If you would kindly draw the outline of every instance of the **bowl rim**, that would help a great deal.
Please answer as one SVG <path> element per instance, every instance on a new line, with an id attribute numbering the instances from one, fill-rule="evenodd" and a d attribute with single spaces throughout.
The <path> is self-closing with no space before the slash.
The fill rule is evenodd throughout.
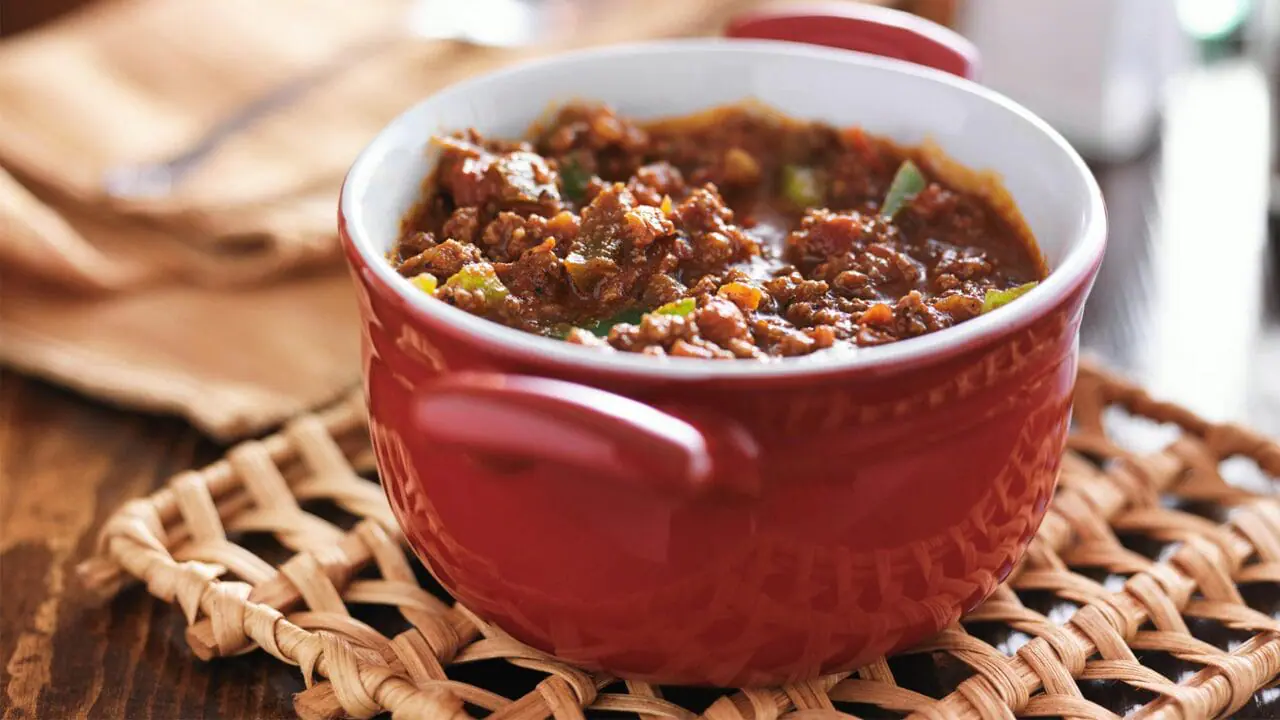
<path id="1" fill-rule="evenodd" d="M 685 38 L 628 43 L 570 51 L 518 63 L 456 82 L 423 98 L 387 124 L 359 154 L 344 179 L 339 200 L 340 235 L 353 265 L 357 257 L 368 269 L 360 277 L 389 289 L 407 306 L 458 334 L 471 336 L 509 355 L 589 372 L 673 380 L 716 378 L 771 378 L 909 366 L 946 357 L 1019 330 L 1063 304 L 1082 286 L 1089 286 L 1101 262 L 1107 242 L 1107 218 L 1101 188 L 1081 157 L 1065 138 L 1035 114 L 1001 94 L 972 81 L 905 61 L 870 54 L 783 41 L 718 38 Z M 799 357 L 717 362 L 703 359 L 611 352 L 528 333 L 472 314 L 417 291 L 393 269 L 368 240 L 362 207 L 353 198 L 366 193 L 380 157 L 401 137 L 424 132 L 409 120 L 426 103 L 446 102 L 465 93 L 544 66 L 579 63 L 597 58 L 644 55 L 675 50 L 710 52 L 746 52 L 817 57 L 911 75 L 952 86 L 1005 108 L 1048 136 L 1082 176 L 1088 193 L 1086 226 L 1066 256 L 1037 287 L 999 312 L 983 315 L 944 330 L 873 347 L 836 348 Z"/>

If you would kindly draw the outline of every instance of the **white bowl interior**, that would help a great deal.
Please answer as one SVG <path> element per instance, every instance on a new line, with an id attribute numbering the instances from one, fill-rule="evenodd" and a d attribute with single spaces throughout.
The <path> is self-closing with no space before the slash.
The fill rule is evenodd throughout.
<path id="1" fill-rule="evenodd" d="M 555 106 L 571 100 L 603 101 L 626 115 L 642 119 L 675 116 L 745 100 L 760 101 L 794 117 L 862 128 L 909 146 L 933 139 L 949 157 L 974 170 L 997 172 L 1027 221 L 1052 271 L 1048 281 L 1009 308 L 942 332 L 853 353 L 837 362 L 865 362 L 930 351 L 940 345 L 963 342 L 963 335 L 988 334 L 1055 301 L 1053 295 L 1067 292 L 1101 254 L 1105 239 L 1105 215 L 1098 187 L 1079 156 L 1042 121 L 1010 101 L 973 83 L 898 61 L 849 52 L 780 42 L 701 39 L 637 44 L 569 54 L 519 66 L 454 85 L 412 107 L 385 129 L 355 163 L 344 187 L 343 206 L 354 242 L 373 264 L 386 270 L 384 278 L 410 294 L 409 287 L 381 260 L 396 241 L 401 221 L 419 199 L 423 182 L 436 160 L 428 139 L 434 134 L 471 127 L 494 137 L 518 137 Z M 579 362 L 655 367 L 654 358 L 604 354 L 503 328 L 417 294 L 414 298 L 429 312 L 446 314 L 472 331 Z M 689 361 L 701 366 L 694 374 L 775 372 L 791 363 L 712 363 Z"/>

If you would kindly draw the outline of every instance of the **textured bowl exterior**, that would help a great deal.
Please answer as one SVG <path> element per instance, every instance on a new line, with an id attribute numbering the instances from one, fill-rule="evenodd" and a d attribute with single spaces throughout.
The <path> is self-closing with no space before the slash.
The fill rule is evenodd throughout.
<path id="1" fill-rule="evenodd" d="M 1009 572 L 1037 528 L 1050 499 L 1068 427 L 1086 283 L 1048 312 L 1004 337 L 915 365 L 873 373 L 858 370 L 791 377 L 664 382 L 650 377 L 592 377 L 531 358 L 512 357 L 421 312 L 368 271 L 360 254 L 349 252 L 362 306 L 364 367 L 374 447 L 384 487 L 411 545 L 442 585 L 473 610 L 528 644 L 577 664 L 644 680 L 741 686 L 781 683 L 850 668 L 934 634 L 985 598 Z M 415 395 L 437 376 L 460 370 L 528 374 L 576 381 L 657 405 L 698 408 L 736 419 L 759 442 L 764 492 L 757 498 L 673 498 L 549 462 L 511 466 L 450 448 L 415 441 Z"/>

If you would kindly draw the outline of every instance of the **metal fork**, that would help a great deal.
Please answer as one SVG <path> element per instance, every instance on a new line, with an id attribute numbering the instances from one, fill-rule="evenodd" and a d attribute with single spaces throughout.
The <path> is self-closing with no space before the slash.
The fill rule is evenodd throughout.
<path id="1" fill-rule="evenodd" d="M 180 181 L 228 140 L 267 116 L 298 101 L 310 91 L 346 68 L 372 55 L 389 42 L 406 35 L 426 40 L 450 40 L 481 47 L 508 48 L 528 45 L 567 30 L 572 19 L 568 0 L 417 0 L 411 7 L 406 20 L 406 29 L 379 34 L 339 53 L 330 61 L 282 84 L 243 106 L 213 126 L 193 144 L 175 155 L 153 162 L 116 166 L 105 172 L 102 179 L 104 191 L 116 198 L 159 198 L 171 194 Z"/>

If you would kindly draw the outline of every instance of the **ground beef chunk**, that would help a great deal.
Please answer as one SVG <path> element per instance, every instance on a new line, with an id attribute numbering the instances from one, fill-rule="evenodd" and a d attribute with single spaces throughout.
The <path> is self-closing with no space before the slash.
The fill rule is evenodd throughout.
<path id="1" fill-rule="evenodd" d="M 493 259 L 501 262 L 514 261 L 527 251 L 542 244 L 548 239 L 552 239 L 551 249 L 562 248 L 567 250 L 578 235 L 579 225 L 577 217 L 569 212 L 562 212 L 549 219 L 537 215 L 523 216 L 510 212 L 502 212 L 485 228 L 479 242 L 485 249 L 486 254 Z"/>
<path id="2" fill-rule="evenodd" d="M 819 342 L 810 333 L 796 328 L 776 318 L 764 318 L 758 317 L 752 328 L 752 332 L 758 346 L 769 354 L 787 357 L 805 355 L 820 349 Z M 820 334 L 825 338 L 826 332 Z"/>
<path id="3" fill-rule="evenodd" d="M 686 264 L 687 268 L 696 272 L 715 272 L 734 262 L 742 262 L 761 253 L 759 245 L 739 227 L 733 224 L 734 215 L 714 186 L 709 185 L 690 192 L 688 197 L 674 207 L 673 219 L 677 228 L 689 240 L 693 253 Z"/>
<path id="4" fill-rule="evenodd" d="M 523 252 L 520 257 L 499 273 L 501 278 L 513 295 L 533 301 L 540 301 L 551 304 L 561 300 L 559 293 L 564 284 L 564 267 L 554 252 L 555 244 L 554 240 L 546 240 L 541 244 Z"/>
<path id="5" fill-rule="evenodd" d="M 662 272 L 655 272 L 648 280 L 642 299 L 645 306 L 650 307 L 657 307 L 677 300 L 687 295 L 688 288 L 672 276 Z"/>
<path id="6" fill-rule="evenodd" d="M 894 309 L 894 329 L 897 337 L 914 337 L 949 327 L 954 323 L 951 317 L 926 303 L 921 293 L 913 290 L 899 299 Z"/>
<path id="7" fill-rule="evenodd" d="M 693 337 L 696 329 L 690 320 L 682 316 L 655 314 L 648 314 L 637 324 L 623 324 L 615 326 L 609 333 L 609 344 L 620 350 L 633 351 L 645 346 L 653 345 L 662 346 L 664 350 L 677 340 Z"/>
<path id="8" fill-rule="evenodd" d="M 399 264 L 403 264 L 411 258 L 434 246 L 436 242 L 434 234 L 430 232 L 418 231 L 408 235 L 399 242 L 393 254 Z"/>
<path id="9" fill-rule="evenodd" d="M 892 231 L 874 215 L 863 215 L 857 212 L 838 213 L 827 210 L 809 210 L 805 214 L 799 228 L 788 235 L 785 242 L 787 260 L 800 266 L 810 266 L 834 256 L 849 253 L 890 235 Z"/>
<path id="10" fill-rule="evenodd" d="M 643 154 L 649 144 L 649 133 L 630 120 L 619 116 L 612 109 L 602 106 L 570 105 L 561 110 L 552 126 L 541 135 L 537 147 L 549 157 L 572 158 L 581 171 L 611 181 L 625 181 L 642 163 Z"/>
<path id="11" fill-rule="evenodd" d="M 464 265 L 483 261 L 484 258 L 479 248 L 474 245 L 464 244 L 454 240 L 448 240 L 425 250 L 421 253 L 403 262 L 399 267 L 401 274 L 408 276 L 416 275 L 420 272 L 429 272 L 442 281 L 457 273 Z"/>
<path id="12" fill-rule="evenodd" d="M 456 137 L 443 140 L 439 176 L 441 189 L 449 193 L 458 206 L 550 214 L 558 212 L 562 206 L 556 175 L 542 156 L 523 150 L 493 153 L 480 146 Z"/>
<path id="13" fill-rule="evenodd" d="M 570 343 L 588 346 L 606 351 L 613 351 L 607 340 L 581 328 L 574 327 L 569 330 L 564 339 Z"/>
<path id="14" fill-rule="evenodd" d="M 868 299 L 875 297 L 876 293 L 870 277 L 865 273 L 855 270 L 840 270 L 831 281 L 836 292 L 845 297 Z"/>
<path id="15" fill-rule="evenodd" d="M 976 198 L 947 189 L 936 183 L 931 183 L 902 212 L 899 222 L 907 231 L 916 232 L 925 227 L 931 233 L 938 237 L 944 237 L 952 244 L 975 247 L 990 246 L 987 238 L 992 222 L 992 210 Z"/>
<path id="16" fill-rule="evenodd" d="M 868 278 L 870 282 L 879 287 L 880 297 L 897 296 L 914 288 L 923 281 L 925 270 L 909 256 L 889 245 L 875 242 L 849 258 L 848 268 Z"/>
<path id="17" fill-rule="evenodd" d="M 615 326 L 610 333 L 608 343 L 618 350 L 635 351 L 656 347 L 661 350 L 661 354 L 709 359 L 732 359 L 738 356 L 731 350 L 723 348 L 703 337 L 701 328 L 693 317 L 658 314 L 646 314 L 638 325 L 626 324 Z"/>
<path id="18" fill-rule="evenodd" d="M 443 224 L 442 233 L 443 237 L 463 243 L 473 243 L 477 241 L 481 226 L 479 209 L 475 207 L 461 207 L 454 211 L 447 221 Z"/>
<path id="19" fill-rule="evenodd" d="M 498 206 L 502 208 L 512 208 L 547 214 L 558 212 L 562 206 L 556 179 L 544 158 L 531 152 L 519 151 L 497 155 L 487 173 L 492 183 L 496 188 Z"/>
<path id="20" fill-rule="evenodd" d="M 604 306 L 612 307 L 637 294 L 637 285 L 647 278 L 649 271 L 648 249 L 660 238 L 672 234 L 676 227 L 656 207 L 639 205 L 634 195 L 623 184 L 615 183 L 597 195 L 583 211 L 580 229 L 565 261 L 567 271 L 579 293 L 594 295 Z"/>
<path id="21" fill-rule="evenodd" d="M 726 347 L 734 340 L 747 338 L 749 334 L 745 319 L 741 310 L 733 303 L 727 300 L 716 298 L 709 301 L 693 313 L 693 317 L 701 332 L 702 336 L 714 343 Z"/>
<path id="22" fill-rule="evenodd" d="M 640 167 L 628 182 L 627 187 L 642 203 L 656 207 L 661 205 L 664 197 L 680 199 L 688 192 L 683 176 L 679 169 L 666 162 L 657 162 Z"/>
<path id="23" fill-rule="evenodd" d="M 993 269 L 992 265 L 981 251 L 963 250 L 949 248 L 943 251 L 935 266 L 937 274 L 947 274 L 963 280 L 983 278 L 991 274 Z"/>
<path id="24" fill-rule="evenodd" d="M 829 151 L 829 159 L 826 163 L 830 188 L 826 199 L 830 206 L 873 211 L 878 210 L 901 160 L 895 149 L 877 141 L 858 128 L 850 128 L 840 133 L 838 150 Z"/>
<path id="25" fill-rule="evenodd" d="M 604 106 L 570 105 L 560 111 L 553 126 L 545 133 L 539 147 L 553 154 L 562 154 L 570 150 L 580 148 L 595 151 L 610 149 L 619 149 L 632 152 L 643 152 L 648 142 L 648 134 L 631 120 L 621 117 L 610 108 Z"/>
<path id="26" fill-rule="evenodd" d="M 982 312 L 983 302 L 976 297 L 958 293 L 939 298 L 932 303 L 934 308 L 949 315 L 953 322 L 962 322 L 977 316 Z"/>
<path id="27" fill-rule="evenodd" d="M 634 195 L 621 184 L 614 184 L 598 195 L 582 212 L 582 221 L 578 242 L 573 248 L 587 257 L 607 257 L 617 260 L 632 250 L 641 250 L 654 242 L 658 237 L 674 232 L 675 225 L 662 214 L 659 208 L 639 205 Z"/>

